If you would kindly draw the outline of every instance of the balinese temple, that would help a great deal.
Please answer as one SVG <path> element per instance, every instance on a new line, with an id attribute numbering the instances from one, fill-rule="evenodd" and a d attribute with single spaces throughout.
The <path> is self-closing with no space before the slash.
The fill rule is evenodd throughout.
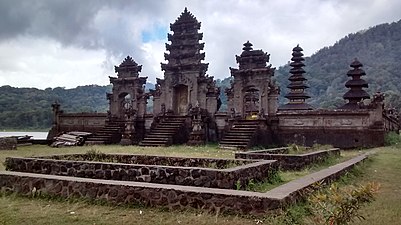
<path id="1" fill-rule="evenodd" d="M 347 76 L 352 78 L 352 79 L 346 82 L 345 86 L 350 89 L 344 94 L 343 98 L 348 101 L 346 104 L 339 108 L 344 109 L 356 109 L 360 108 L 363 104 L 363 100 L 365 99 L 369 99 L 370 98 L 369 94 L 362 88 L 368 88 L 368 84 L 365 80 L 361 79 L 361 76 L 367 75 L 366 74 L 364 70 L 359 67 L 363 67 L 362 63 L 355 59 L 351 64 L 352 69 L 347 72 Z"/>
<path id="2" fill-rule="evenodd" d="M 292 67 L 290 70 L 291 75 L 289 78 L 290 84 L 286 87 L 290 89 L 290 92 L 284 96 L 290 101 L 287 104 L 280 106 L 279 110 L 309 110 L 313 109 L 312 106 L 306 103 L 306 99 L 311 98 L 305 91 L 306 88 L 310 88 L 304 83 L 307 79 L 303 75 L 306 71 L 302 68 L 306 65 L 302 62 L 305 60 L 302 52 L 303 50 L 298 44 L 293 50 L 290 66 Z"/>
<path id="3" fill-rule="evenodd" d="M 363 100 L 370 98 L 367 92 L 362 89 L 368 87 L 367 82 L 360 78 L 366 74 L 361 68 L 362 64 L 357 60 L 353 61 L 347 75 L 352 78 L 344 84 L 348 89 L 343 98 L 348 102 L 340 108 L 349 110 L 313 109 L 307 102 L 308 97 L 304 66 L 303 50 L 299 45 L 293 48 L 288 88 L 290 92 L 284 96 L 290 101 L 278 108 L 279 88 L 273 80 L 275 70 L 269 62 L 271 55 L 260 49 L 254 49 L 252 44 L 248 41 L 240 49 L 240 54 L 235 56 L 237 64 L 236 68 L 230 68 L 232 79 L 230 87 L 225 90 L 227 97 L 227 111 L 218 111 L 221 103 L 219 98 L 220 92 L 212 76 L 207 76 L 208 63 L 203 62 L 205 58 L 203 38 L 203 34 L 199 32 L 201 24 L 194 15 L 185 8 L 174 23 L 170 24 L 170 33 L 166 45 L 165 62 L 160 64 L 164 75 L 163 79 L 157 79 L 155 89 L 146 92 L 144 86 L 147 78 L 139 75 L 142 68 L 128 55 L 121 64 L 115 67 L 116 76 L 110 77 L 110 82 L 113 86 L 112 93 L 106 94 L 110 104 L 108 113 L 64 113 L 59 104 L 53 104 L 54 122 L 48 138 L 52 138 L 59 133 L 71 131 L 82 131 L 94 133 L 86 139 L 85 144 L 110 144 L 119 143 L 125 145 L 137 144 L 143 146 L 166 146 L 179 144 L 196 145 L 212 142 L 218 142 L 221 148 L 238 149 L 247 149 L 257 146 L 286 146 L 293 143 L 306 146 L 317 144 L 329 144 L 340 148 L 371 147 L 384 145 L 385 132 L 400 130 L 399 118 L 384 108 L 384 94 L 376 93 L 368 105 L 363 105 Z M 146 113 L 147 99 L 153 96 L 153 113 Z"/>
<path id="4" fill-rule="evenodd" d="M 168 63 L 162 63 L 161 67 L 164 72 L 164 79 L 158 79 L 154 97 L 154 115 L 160 114 L 162 110 L 175 115 L 187 115 L 189 109 L 196 105 L 203 109 L 205 109 L 214 114 L 217 110 L 217 104 L 219 97 L 219 92 L 214 82 L 213 78 L 205 74 L 208 68 L 208 63 L 202 63 L 205 57 L 205 53 L 201 52 L 204 48 L 204 43 L 200 43 L 204 35 L 198 31 L 202 25 L 186 8 L 173 24 L 170 24 L 170 29 L 173 33 L 168 35 L 168 39 L 171 43 L 166 43 L 166 50 L 170 53 L 165 53 L 165 59 Z"/>

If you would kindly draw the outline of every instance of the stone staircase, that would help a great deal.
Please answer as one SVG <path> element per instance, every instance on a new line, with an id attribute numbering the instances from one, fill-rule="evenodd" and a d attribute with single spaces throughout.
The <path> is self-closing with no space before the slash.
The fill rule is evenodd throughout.
<path id="1" fill-rule="evenodd" d="M 175 117 L 170 117 L 164 118 L 164 120 L 159 123 L 156 127 L 151 130 L 139 144 L 141 146 L 168 146 L 174 144 L 174 137 L 181 129 L 184 125 L 186 117 L 181 117 L 177 116 Z"/>
<path id="2" fill-rule="evenodd" d="M 224 136 L 220 142 L 219 145 L 220 148 L 237 149 L 245 149 L 251 147 L 251 142 L 254 135 L 258 129 L 259 127 L 259 121 L 255 120 L 239 120 L 241 121 L 236 121 L 230 129 Z"/>
<path id="3" fill-rule="evenodd" d="M 116 122 L 108 122 L 102 129 L 95 133 L 91 136 L 89 136 L 85 142 L 85 145 L 93 145 L 112 144 L 118 143 L 120 142 L 122 133 L 124 129 L 124 123 Z"/>

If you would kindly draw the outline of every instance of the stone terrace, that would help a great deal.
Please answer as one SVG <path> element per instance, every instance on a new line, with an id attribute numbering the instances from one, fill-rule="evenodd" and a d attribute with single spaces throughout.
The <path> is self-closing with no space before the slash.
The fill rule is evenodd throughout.
<path id="1" fill-rule="evenodd" d="M 6 159 L 6 168 L 13 171 L 66 176 L 80 177 L 96 179 L 132 181 L 190 186 L 197 186 L 228 189 L 234 189 L 238 186 L 245 187 L 250 180 L 255 181 L 261 181 L 267 179 L 277 172 L 278 164 L 275 160 L 214 159 L 208 158 L 191 158 L 136 155 L 110 154 L 99 154 L 100 162 L 84 160 L 93 160 L 88 154 L 75 154 L 73 155 L 60 155 L 36 158 L 25 158 L 11 157 Z"/>
<path id="2" fill-rule="evenodd" d="M 5 191 L 17 192 L 24 195 L 41 194 L 59 196 L 67 198 L 84 198 L 92 200 L 103 200 L 117 204 L 134 204 L 138 203 L 150 206 L 161 206 L 173 209 L 200 208 L 209 211 L 249 214 L 262 214 L 269 210 L 276 209 L 293 203 L 297 200 L 302 197 L 303 193 L 315 183 L 321 181 L 330 181 L 339 177 L 356 164 L 367 158 L 368 154 L 364 154 L 339 164 L 290 182 L 265 193 L 198 187 L 193 187 L 177 185 L 161 184 L 95 179 L 28 173 L 4 171 L 0 172 L 0 190 Z"/>
<path id="3" fill-rule="evenodd" d="M 238 158 L 245 159 L 253 159 L 274 160 L 278 160 L 280 165 L 281 169 L 288 170 L 299 170 L 307 166 L 312 164 L 321 162 L 325 160 L 331 156 L 336 156 L 336 157 L 340 155 L 340 149 L 336 148 L 331 149 L 327 150 L 322 150 L 300 154 L 288 154 L 289 151 L 288 148 L 277 148 L 275 149 L 271 149 L 261 150 L 242 152 L 235 153 L 235 158 L 240 159 Z"/>

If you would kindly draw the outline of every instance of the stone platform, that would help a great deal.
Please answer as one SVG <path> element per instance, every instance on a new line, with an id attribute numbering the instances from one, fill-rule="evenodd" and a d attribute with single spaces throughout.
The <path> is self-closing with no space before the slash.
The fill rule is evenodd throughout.
<path id="1" fill-rule="evenodd" d="M 217 212 L 249 214 L 259 215 L 271 210 L 287 206 L 302 198 L 305 191 L 312 187 L 314 183 L 322 181 L 330 181 L 338 178 L 355 165 L 367 158 L 368 154 L 364 154 L 320 171 L 290 182 L 264 193 L 234 190 L 164 184 L 97 179 L 29 173 L 4 171 L 0 172 L 0 188 L 2 191 L 15 192 L 28 196 L 42 194 L 67 198 L 81 198 L 93 200 L 102 200 L 116 204 L 143 204 L 147 206 L 159 206 L 166 207 L 170 209 L 179 209 L 194 208 Z"/>
<path id="2" fill-rule="evenodd" d="M 276 160 L 280 163 L 280 168 L 284 170 L 299 170 L 304 168 L 309 165 L 322 162 L 328 158 L 328 157 L 335 156 L 337 157 L 340 156 L 340 148 L 335 148 L 326 150 L 322 150 L 300 154 L 288 154 L 289 151 L 288 148 L 274 148 L 276 149 L 256 150 L 255 151 L 239 152 L 235 153 L 235 158 L 240 159 L 249 159 L 272 160 Z"/>
<path id="3" fill-rule="evenodd" d="M 92 156 L 85 154 L 72 154 L 70 155 L 59 155 L 31 158 L 26 158 L 12 157 L 6 158 L 6 169 L 11 171 L 56 175 L 111 180 L 134 181 L 164 184 L 172 184 L 188 186 L 197 186 L 227 189 L 235 189 L 237 186 L 246 187 L 249 181 L 257 182 L 267 179 L 277 172 L 278 168 L 278 163 L 274 160 L 225 159 L 172 157 L 125 154 L 101 154 L 97 156 Z M 92 161 L 91 157 L 97 157 L 97 161 Z"/>

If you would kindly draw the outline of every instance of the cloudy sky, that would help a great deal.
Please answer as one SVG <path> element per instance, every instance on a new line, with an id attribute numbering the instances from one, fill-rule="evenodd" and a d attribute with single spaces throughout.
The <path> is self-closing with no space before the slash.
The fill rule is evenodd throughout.
<path id="1" fill-rule="evenodd" d="M 279 67 L 289 60 L 292 48 L 299 43 L 308 57 L 324 46 L 331 46 L 338 40 L 348 34 L 380 24 L 401 20 L 401 0 L 395 0 L 175 0 L 9 0 L 0 0 L 0 86 L 7 85 L 18 87 L 54 88 L 59 86 L 68 88 L 92 84 L 105 85 L 109 83 L 108 76 L 114 76 L 114 65 L 118 65 L 127 55 L 131 55 L 138 63 L 143 65 L 141 76 L 148 76 L 148 82 L 155 83 L 155 77 L 164 77 L 159 64 L 164 61 L 165 44 L 169 26 L 181 13 L 186 6 L 202 23 L 201 31 L 204 35 L 206 57 L 204 61 L 209 63 L 208 74 L 221 79 L 229 76 L 229 67 L 235 67 L 235 55 L 241 53 L 242 44 L 248 40 L 253 43 L 255 49 L 262 49 L 271 54 L 270 60 L 274 67 Z"/>

